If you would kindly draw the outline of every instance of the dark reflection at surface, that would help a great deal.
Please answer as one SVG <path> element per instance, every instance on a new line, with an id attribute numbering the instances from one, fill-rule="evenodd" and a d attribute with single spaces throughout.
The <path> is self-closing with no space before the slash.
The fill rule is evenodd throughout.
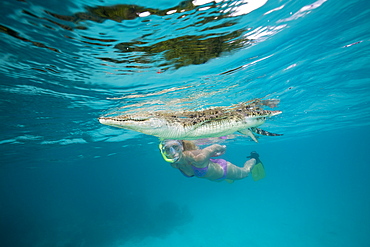
<path id="1" fill-rule="evenodd" d="M 203 64 L 214 58 L 220 57 L 224 54 L 249 46 L 253 41 L 245 37 L 249 27 L 242 25 L 239 16 L 234 16 L 235 9 L 242 4 L 241 1 L 234 1 L 212 2 L 201 5 L 196 5 L 191 1 L 185 1 L 173 7 L 164 9 L 125 4 L 105 6 L 84 7 L 84 11 L 80 11 L 69 15 L 62 15 L 55 10 L 44 9 L 27 2 L 19 9 L 15 8 L 7 20 L 0 23 L 0 33 L 7 36 L 5 42 L 14 47 L 21 53 L 26 52 L 31 59 L 28 63 L 22 63 L 23 67 L 18 73 L 27 76 L 28 69 L 46 74 L 58 72 L 61 77 L 74 77 L 78 74 L 84 76 L 94 74 L 99 78 L 108 75 L 130 75 L 140 72 L 163 72 L 169 69 L 178 69 L 185 66 Z M 30 49 L 32 47 L 45 48 L 41 53 L 38 49 Z M 76 62 L 84 65 L 77 70 Z M 8 60 L 6 64 L 10 64 L 17 58 Z"/>
<path id="2" fill-rule="evenodd" d="M 237 48 L 241 48 L 246 42 L 241 38 L 236 40 L 232 43 L 227 43 L 235 38 L 239 37 L 242 31 L 236 31 L 229 34 L 211 38 L 207 38 L 207 36 L 184 36 L 160 42 L 150 46 L 143 46 L 142 42 L 121 43 L 115 46 L 119 50 L 124 53 L 137 52 L 142 52 L 142 55 L 134 58 L 134 62 L 139 63 L 147 63 L 151 62 L 147 55 L 155 55 L 163 52 L 163 57 L 167 60 L 172 62 L 176 68 L 192 64 L 202 64 L 213 58 L 219 57 L 222 52 L 231 51 Z M 106 61 L 118 63 L 122 62 L 122 61 L 109 58 L 99 58 Z M 162 64 L 162 66 L 166 66 L 168 64 Z"/>
<path id="3" fill-rule="evenodd" d="M 83 36 L 83 43 L 100 46 L 114 46 L 116 53 L 115 57 L 109 56 L 97 56 L 96 58 L 106 62 L 117 64 L 126 64 L 125 69 L 141 69 L 150 68 L 152 63 L 158 63 L 157 66 L 164 70 L 172 67 L 177 68 L 193 64 L 202 64 L 213 58 L 219 57 L 224 52 L 229 52 L 248 45 L 252 42 L 243 35 L 248 28 L 231 31 L 225 31 L 229 28 L 237 24 L 235 17 L 229 16 L 232 11 L 228 6 L 220 6 L 226 2 L 218 3 L 212 2 L 206 6 L 206 11 L 200 9 L 201 6 L 197 6 L 193 5 L 192 1 L 184 1 L 177 6 L 172 8 L 163 10 L 151 8 L 147 8 L 136 5 L 129 5 L 125 4 L 110 6 L 87 7 L 85 12 L 80 12 L 71 16 L 59 15 L 54 13 L 46 12 L 55 18 L 65 21 L 73 22 L 78 29 L 87 29 L 81 24 L 85 21 L 90 21 L 102 23 L 106 20 L 112 20 L 119 23 L 125 23 L 125 21 L 132 20 L 145 16 L 164 16 L 168 15 L 170 19 L 163 19 L 163 22 L 169 22 L 172 20 L 182 20 L 190 17 L 195 18 L 192 23 L 184 27 L 180 25 L 172 27 L 178 33 L 175 38 L 171 38 L 160 41 L 155 37 L 156 31 L 144 35 L 129 42 L 121 42 L 114 45 L 113 42 L 118 42 L 118 39 L 106 39 Z M 200 30 L 197 35 L 187 32 L 187 28 L 197 27 Z M 142 22 L 150 22 L 150 19 L 142 19 Z M 226 5 L 232 3 L 232 1 L 227 1 Z"/>
<path id="4" fill-rule="evenodd" d="M 43 48 L 46 48 L 50 50 L 55 52 L 59 52 L 59 50 L 58 49 L 47 46 L 44 44 L 40 42 L 32 41 L 26 38 L 21 36 L 19 33 L 12 29 L 8 27 L 1 25 L 0 26 L 0 32 L 6 33 L 7 34 L 22 41 L 31 43 L 35 46 Z"/>
<path id="5" fill-rule="evenodd" d="M 125 20 L 132 20 L 140 17 L 142 13 L 147 12 L 151 15 L 165 16 L 170 11 L 176 11 L 180 12 L 192 10 L 197 6 L 192 5 L 192 1 L 185 1 L 176 6 L 176 7 L 164 10 L 150 8 L 146 8 L 141 6 L 129 4 L 123 4 L 111 6 L 86 7 L 86 12 L 79 12 L 71 16 L 61 15 L 49 12 L 46 12 L 50 15 L 61 20 L 73 22 L 77 23 L 79 22 L 86 21 L 103 22 L 109 19 L 117 22 L 121 22 Z"/>

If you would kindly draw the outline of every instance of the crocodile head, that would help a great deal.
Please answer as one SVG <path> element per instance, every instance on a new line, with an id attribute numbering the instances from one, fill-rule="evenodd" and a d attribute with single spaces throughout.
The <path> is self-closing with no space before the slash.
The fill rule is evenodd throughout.
<path id="1" fill-rule="evenodd" d="M 150 114 L 133 114 L 131 115 L 123 115 L 111 117 L 100 117 L 98 121 L 102 124 L 120 128 L 132 130 L 146 134 L 150 135 L 159 136 L 164 130 L 167 122 L 163 119 Z"/>

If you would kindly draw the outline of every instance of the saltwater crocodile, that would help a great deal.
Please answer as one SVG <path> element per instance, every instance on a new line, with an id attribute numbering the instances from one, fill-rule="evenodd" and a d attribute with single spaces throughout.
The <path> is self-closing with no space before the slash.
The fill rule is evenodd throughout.
<path id="1" fill-rule="evenodd" d="M 283 112 L 279 111 L 263 110 L 261 107 L 272 100 L 267 100 L 263 101 L 259 99 L 253 100 L 228 107 L 215 107 L 203 110 L 195 111 L 168 111 L 146 112 L 134 114 L 130 114 L 108 117 L 103 116 L 99 118 L 100 123 L 120 128 L 132 130 L 164 139 L 195 140 L 195 139 L 216 137 L 225 136 L 237 132 L 250 136 L 253 140 L 257 141 L 252 132 L 264 135 L 274 136 L 279 134 L 275 134 L 256 128 L 264 123 L 268 117 L 274 116 Z M 277 104 L 275 99 L 275 105 Z"/>

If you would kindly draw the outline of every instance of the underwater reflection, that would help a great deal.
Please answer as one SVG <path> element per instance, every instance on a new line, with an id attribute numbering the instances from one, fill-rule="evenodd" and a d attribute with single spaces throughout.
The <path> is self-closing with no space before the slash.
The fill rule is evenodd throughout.
<path id="1" fill-rule="evenodd" d="M 24 9 L 20 13 L 31 20 L 29 24 L 38 25 L 34 23 L 39 19 L 40 24 L 48 21 L 51 25 L 39 25 L 54 32 L 59 28 L 75 34 L 69 35 L 65 33 L 63 37 L 73 41 L 75 47 L 88 47 L 88 53 L 83 53 L 102 61 L 99 65 L 117 68 L 113 70 L 119 74 L 134 73 L 153 68 L 159 71 L 164 71 L 168 69 L 177 69 L 185 66 L 203 64 L 211 59 L 219 57 L 226 52 L 231 52 L 243 47 L 248 46 L 253 42 L 244 35 L 248 28 L 238 28 L 239 20 L 234 14 L 240 6 L 246 4 L 244 1 L 229 1 L 207 2 L 201 5 L 196 5 L 191 1 L 183 1 L 174 7 L 165 9 L 153 8 L 129 4 L 121 4 L 110 6 L 103 6 L 85 7 L 85 11 L 75 13 L 71 15 L 63 15 L 46 10 L 42 13 Z M 37 41 L 33 41 L 24 37 L 8 26 L 0 26 L 0 31 L 23 41 L 31 43 L 36 46 L 46 48 L 59 53 L 63 52 L 62 44 L 54 42 L 52 47 Z M 105 27 L 107 19 L 114 22 L 110 29 Z M 43 35 L 41 29 L 39 35 Z"/>
<path id="2" fill-rule="evenodd" d="M 109 6 L 88 7 L 85 12 L 77 13 L 72 16 L 65 16 L 49 13 L 51 15 L 62 20 L 77 23 L 85 21 L 92 21 L 101 23 L 107 20 L 112 20 L 118 22 L 122 22 L 142 17 L 153 16 L 162 16 L 178 14 L 175 18 L 180 20 L 183 19 L 193 18 L 198 20 L 185 27 L 175 27 L 175 30 L 183 30 L 182 34 L 178 37 L 159 41 L 149 37 L 156 33 L 149 33 L 131 42 L 121 42 L 113 46 L 120 54 L 119 58 L 105 57 L 99 57 L 97 58 L 107 62 L 119 64 L 130 64 L 128 68 L 143 68 L 143 64 L 150 64 L 158 61 L 155 60 L 166 60 L 159 65 L 164 69 L 171 67 L 178 68 L 192 64 L 202 64 L 213 58 L 219 57 L 222 52 L 229 52 L 242 47 L 249 45 L 251 41 L 242 36 L 247 29 L 243 29 L 230 32 L 231 31 L 221 31 L 238 23 L 230 16 L 233 11 L 228 6 L 232 1 L 217 3 L 213 2 L 204 6 L 195 6 L 192 1 L 185 1 L 172 8 L 163 10 L 151 8 L 146 8 L 141 6 L 124 4 Z M 199 35 L 188 35 L 186 29 L 199 26 L 205 26 L 200 30 Z M 88 37 L 86 38 L 101 42 L 96 45 L 103 45 L 105 40 Z M 164 22 L 171 22 L 171 19 L 163 19 Z M 142 22 L 149 22 L 151 19 L 146 19 Z M 81 25 L 79 29 L 85 29 Z M 224 4 L 223 8 L 220 4 Z M 110 41 L 106 45 L 110 45 Z"/>

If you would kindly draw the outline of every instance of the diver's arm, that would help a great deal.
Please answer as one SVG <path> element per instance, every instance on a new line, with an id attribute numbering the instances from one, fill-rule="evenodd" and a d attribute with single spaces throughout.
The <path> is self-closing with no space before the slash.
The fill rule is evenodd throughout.
<path id="1" fill-rule="evenodd" d="M 213 145 L 207 147 L 201 150 L 195 150 L 199 152 L 193 152 L 192 155 L 193 160 L 198 163 L 208 162 L 208 160 L 212 157 L 216 157 L 221 155 L 225 153 L 226 149 L 226 146 L 217 144 L 213 144 Z"/>
<path id="2" fill-rule="evenodd" d="M 214 144 L 212 145 L 207 147 L 202 150 L 205 154 L 207 156 L 207 160 L 208 159 L 212 157 L 215 157 L 220 156 L 226 152 L 226 146 L 224 145 Z"/>

